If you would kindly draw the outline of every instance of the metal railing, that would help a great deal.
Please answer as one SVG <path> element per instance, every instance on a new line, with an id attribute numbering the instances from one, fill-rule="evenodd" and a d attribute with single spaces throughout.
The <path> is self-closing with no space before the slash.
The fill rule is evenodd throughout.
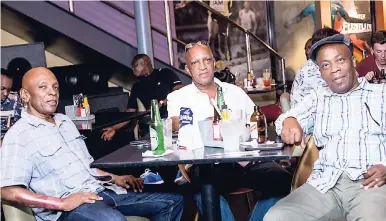
<path id="1" fill-rule="evenodd" d="M 241 26 L 227 17 L 223 15 L 214 9 L 213 9 L 208 5 L 207 4 L 200 1 L 193 1 L 197 4 L 214 14 L 218 17 L 225 20 L 230 24 L 237 28 L 239 30 L 245 33 L 246 52 L 247 54 L 247 66 L 249 73 L 252 69 L 251 49 L 250 44 L 250 37 L 251 37 L 256 40 L 266 49 L 280 61 L 280 67 L 283 80 L 284 90 L 286 89 L 285 65 L 285 61 L 284 57 L 280 56 L 277 51 L 274 50 L 274 49 L 261 39 L 247 29 Z"/>
<path id="2" fill-rule="evenodd" d="M 250 37 L 256 40 L 266 49 L 280 61 L 280 67 L 283 81 L 284 91 L 286 88 L 285 63 L 285 58 L 281 56 L 274 49 L 261 39 L 247 29 L 241 26 L 235 22 L 231 20 L 206 4 L 202 2 L 198 1 L 193 1 L 197 4 L 214 14 L 218 17 L 225 20 L 232 25 L 241 31 L 245 34 L 245 39 L 247 59 L 247 66 L 248 72 L 252 72 L 252 61 Z M 151 29 L 162 35 L 166 37 L 168 41 L 170 65 L 174 65 L 173 45 L 172 41 L 185 47 L 186 43 L 177 38 L 172 36 L 171 32 L 170 23 L 170 15 L 168 1 L 164 0 L 165 8 L 165 13 L 167 33 L 156 27 L 152 26 L 151 25 Z M 120 7 L 112 2 L 102 0 L 101 2 L 106 5 L 131 18 L 135 19 L 135 15 Z M 73 0 L 68 0 L 69 4 L 69 11 L 74 13 L 74 7 Z"/>

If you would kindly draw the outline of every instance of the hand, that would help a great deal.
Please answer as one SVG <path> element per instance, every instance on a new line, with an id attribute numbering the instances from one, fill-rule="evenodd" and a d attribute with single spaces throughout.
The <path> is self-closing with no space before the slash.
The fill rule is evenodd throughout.
<path id="1" fill-rule="evenodd" d="M 372 80 L 374 76 L 374 72 L 372 71 L 368 72 L 365 76 L 365 78 L 369 81 L 371 81 Z"/>
<path id="2" fill-rule="evenodd" d="M 103 198 L 93 193 L 85 192 L 78 192 L 80 193 L 75 193 L 70 195 L 67 197 L 62 199 L 62 210 L 65 211 L 70 211 L 85 203 L 95 203 L 96 200 L 103 200 Z"/>
<path id="3" fill-rule="evenodd" d="M 160 108 L 163 106 L 167 106 L 167 99 L 163 99 L 165 100 L 161 100 L 158 105 L 159 109 Z"/>
<path id="4" fill-rule="evenodd" d="M 375 188 L 380 187 L 384 185 L 386 181 L 386 166 L 381 164 L 376 164 L 369 168 L 366 174 L 364 174 L 365 180 L 362 184 L 364 188 L 364 189 Z"/>
<path id="5" fill-rule="evenodd" d="M 143 179 L 132 177 L 134 176 L 128 175 L 124 175 L 126 176 L 115 176 L 115 184 L 117 184 L 117 185 L 127 189 L 131 187 L 132 188 L 134 192 L 142 192 L 143 188 L 144 188 L 143 183 Z"/>
<path id="6" fill-rule="evenodd" d="M 104 128 L 103 131 L 104 131 L 101 137 L 101 139 L 103 139 L 105 141 L 111 141 L 116 132 L 115 129 L 114 129 L 110 127 L 106 128 Z"/>
<path id="7" fill-rule="evenodd" d="M 181 2 L 176 4 L 175 9 L 179 9 L 185 7 L 185 4 L 182 0 Z"/>
<path id="8" fill-rule="evenodd" d="M 302 142 L 303 138 L 303 131 L 297 120 L 295 118 L 289 117 L 284 120 L 283 125 L 281 136 L 282 141 L 287 144 L 294 144 L 298 145 Z"/>

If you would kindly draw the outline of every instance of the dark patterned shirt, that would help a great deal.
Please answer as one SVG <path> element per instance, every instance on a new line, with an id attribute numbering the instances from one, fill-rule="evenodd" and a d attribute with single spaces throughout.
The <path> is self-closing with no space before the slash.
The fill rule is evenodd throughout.
<path id="1" fill-rule="evenodd" d="M 1 111 L 14 111 L 14 115 L 11 119 L 11 126 L 18 120 L 20 119 L 21 115 L 22 105 L 18 102 L 12 99 L 7 98 L 1 105 Z M 8 119 L 6 118 L 1 118 L 1 128 L 2 130 L 6 130 L 7 128 L 7 123 Z M 5 134 L 1 133 L 1 139 L 3 139 L 4 135 Z"/>

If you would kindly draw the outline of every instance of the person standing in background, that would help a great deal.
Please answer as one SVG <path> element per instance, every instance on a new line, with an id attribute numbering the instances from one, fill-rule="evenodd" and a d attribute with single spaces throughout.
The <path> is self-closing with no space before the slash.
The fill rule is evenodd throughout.
<path id="1" fill-rule="evenodd" d="M 10 92 L 12 88 L 13 84 L 13 76 L 7 72 L 8 71 L 2 68 L 1 69 L 1 111 L 14 111 L 14 115 L 10 120 L 10 125 L 8 125 L 8 118 L 1 118 L 1 129 L 4 130 L 8 129 L 8 126 L 12 126 L 16 121 L 20 119 L 22 107 L 22 105 L 18 100 L 12 99 L 10 97 Z M 5 134 L 1 133 L 1 138 L 0 145 L 1 147 L 1 141 L 2 141 Z"/>
<path id="2" fill-rule="evenodd" d="M 127 107 L 127 112 L 135 112 L 138 110 L 137 99 L 141 101 L 147 110 L 150 110 L 151 100 L 154 99 L 158 100 L 160 107 L 160 113 L 162 118 L 167 118 L 166 98 L 169 93 L 182 87 L 183 86 L 177 75 L 170 69 L 165 68 L 159 69 L 154 69 L 150 59 L 146 54 L 137 54 L 132 61 L 132 66 L 134 74 L 138 80 L 132 87 Z M 104 133 L 102 135 L 102 139 L 108 141 L 112 139 L 117 131 L 128 124 L 130 122 L 124 122 L 104 129 Z M 149 125 L 144 122 L 144 125 L 140 124 L 141 131 L 146 134 Z"/>

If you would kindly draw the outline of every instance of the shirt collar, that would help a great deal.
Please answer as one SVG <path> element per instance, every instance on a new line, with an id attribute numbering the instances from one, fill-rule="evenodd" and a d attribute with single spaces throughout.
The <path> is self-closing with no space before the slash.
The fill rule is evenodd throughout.
<path id="1" fill-rule="evenodd" d="M 27 112 L 27 108 L 24 108 L 21 113 L 21 117 L 26 120 L 27 120 L 28 123 L 36 127 L 41 126 L 39 125 L 49 126 L 53 126 L 50 123 L 37 117 L 32 115 Z M 68 121 L 60 114 L 54 114 L 53 118 L 54 118 L 56 124 L 59 128 L 62 124 L 62 123 Z"/>
<path id="2" fill-rule="evenodd" d="M 355 91 L 360 90 L 364 90 L 371 91 L 372 93 L 373 89 L 371 88 L 371 84 L 369 84 L 367 80 L 363 77 L 359 77 L 358 79 L 359 85 L 354 89 L 346 93 L 342 94 L 335 93 L 331 91 L 329 87 L 326 88 L 326 93 L 325 95 L 329 97 L 334 96 L 346 96 L 350 94 Z"/>
<path id="3" fill-rule="evenodd" d="M 219 86 L 222 88 L 222 89 L 224 93 L 227 89 L 227 85 L 220 81 L 219 79 L 215 78 L 214 77 L 214 82 Z M 202 93 L 196 86 L 193 81 L 192 83 L 192 87 L 194 91 L 194 92 L 198 93 Z"/>

